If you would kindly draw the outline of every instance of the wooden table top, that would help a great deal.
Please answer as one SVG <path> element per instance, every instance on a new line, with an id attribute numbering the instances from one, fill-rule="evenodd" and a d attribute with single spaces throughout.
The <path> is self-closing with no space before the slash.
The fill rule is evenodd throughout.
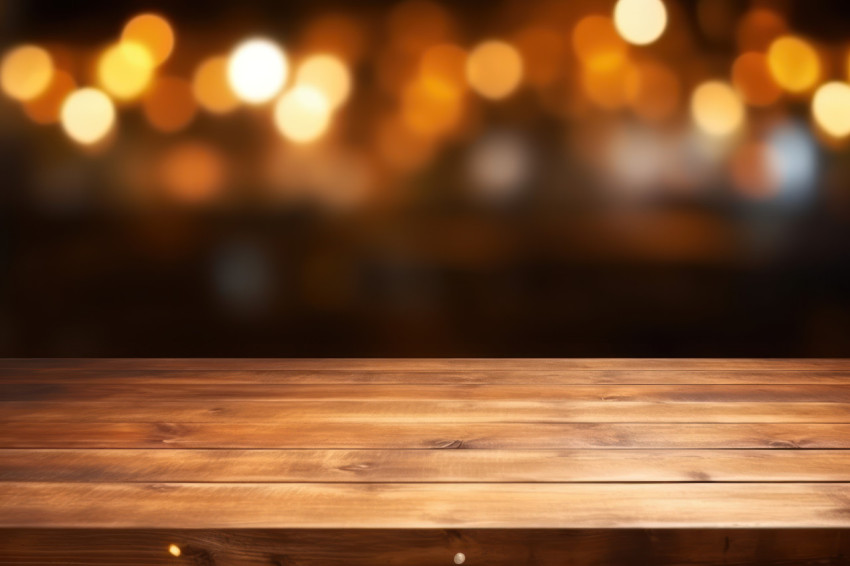
<path id="1" fill-rule="evenodd" d="M 393 360 L 82 359 L 78 360 L 0 360 L 0 528 L 333 529 L 747 528 L 850 527 L 850 360 L 595 360 L 591 359 Z"/>

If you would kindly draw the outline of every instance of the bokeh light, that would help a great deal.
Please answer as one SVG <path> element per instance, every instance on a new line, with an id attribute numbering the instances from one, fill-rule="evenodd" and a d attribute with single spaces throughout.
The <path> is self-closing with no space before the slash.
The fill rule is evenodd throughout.
<path id="1" fill-rule="evenodd" d="M 324 54 L 319 54 L 307 58 L 299 67 L 296 74 L 295 83 L 311 87 L 321 92 L 334 110 L 345 102 L 351 91 L 351 76 L 346 64 L 335 56 Z"/>
<path id="2" fill-rule="evenodd" d="M 691 101 L 691 114 L 698 127 L 704 132 L 713 136 L 726 136 L 731 134 L 741 127 L 745 116 L 743 103 L 730 84 L 719 81 L 710 81 L 700 85 L 693 93 Z"/>
<path id="3" fill-rule="evenodd" d="M 615 110 L 625 107 L 636 90 L 639 79 L 637 69 L 629 62 L 619 68 L 600 70 L 589 67 L 582 69 L 581 80 L 583 91 L 589 100 L 599 107 L 608 110 Z"/>
<path id="4" fill-rule="evenodd" d="M 226 180 L 226 168 L 225 159 L 217 149 L 208 143 L 197 141 L 186 141 L 169 148 L 162 154 L 157 169 L 159 181 L 171 199 L 186 204 L 198 204 L 209 200 L 216 196 L 223 190 Z"/>
<path id="5" fill-rule="evenodd" d="M 781 89 L 772 76 L 768 67 L 767 57 L 763 53 L 748 52 L 740 55 L 732 65 L 732 82 L 747 104 L 760 107 L 770 106 L 779 100 L 782 93 Z"/>
<path id="6" fill-rule="evenodd" d="M 402 94 L 401 111 L 404 122 L 412 131 L 425 136 L 436 136 L 447 133 L 455 127 L 461 120 L 463 108 L 463 103 L 460 93 L 448 83 L 421 78 L 408 84 Z"/>
<path id="7" fill-rule="evenodd" d="M 744 52 L 750 51 L 759 52 L 766 52 L 773 41 L 787 32 L 788 28 L 786 21 L 779 13 L 764 7 L 758 7 L 747 12 L 738 23 L 737 32 L 737 42 L 739 51 Z M 707 0 L 712 2 L 715 0 Z"/>
<path id="8" fill-rule="evenodd" d="M 573 45 L 576 55 L 583 65 L 597 71 L 611 70 L 622 66 L 627 57 L 628 47 L 626 43 L 618 33 L 612 20 L 608 17 L 597 15 L 592 15 L 581 19 L 573 30 L 572 39 Z"/>
<path id="9" fill-rule="evenodd" d="M 439 44 L 428 49 L 422 56 L 419 66 L 419 75 L 422 81 L 427 84 L 435 91 L 449 90 L 459 94 L 465 91 L 467 87 L 465 73 L 467 54 L 461 47 L 453 44 Z"/>
<path id="10" fill-rule="evenodd" d="M 331 116 L 331 107 L 329 101 L 322 92 L 309 86 L 297 85 L 282 96 L 276 105 L 274 115 L 275 123 L 279 131 L 288 139 L 297 143 L 309 143 L 320 137 L 328 128 Z"/>
<path id="11" fill-rule="evenodd" d="M 779 85 L 786 90 L 793 93 L 801 93 L 812 89 L 820 78 L 821 72 L 821 63 L 820 58 L 815 48 L 804 39 L 794 36 L 787 35 L 774 40 L 771 44 L 768 51 L 768 65 L 772 76 Z"/>
<path id="12" fill-rule="evenodd" d="M 175 35 L 171 25 L 165 18 L 158 14 L 146 13 L 137 16 L 128 21 L 123 30 L 121 38 L 122 42 L 131 43 L 143 46 L 148 52 L 155 66 L 160 65 L 168 59 L 174 49 Z"/>
<path id="13" fill-rule="evenodd" d="M 0 83 L 6 95 L 16 100 L 25 101 L 35 99 L 45 91 L 50 84 L 54 71 L 54 66 L 51 56 L 45 49 L 32 45 L 24 45 L 15 48 L 5 54 L 0 65 Z"/>
<path id="14" fill-rule="evenodd" d="M 768 158 L 771 174 L 775 179 L 780 198 L 788 204 L 801 205 L 810 199 L 818 177 L 818 152 L 815 142 L 806 126 L 795 122 L 781 123 L 768 134 Z"/>
<path id="15" fill-rule="evenodd" d="M 661 0 L 618 0 L 614 10 L 614 20 L 617 31 L 628 42 L 637 45 L 647 45 L 656 41 L 663 33 L 666 27 L 668 18 L 666 8 Z"/>
<path id="16" fill-rule="evenodd" d="M 230 85 L 228 78 L 228 59 L 223 56 L 215 56 L 207 59 L 200 64 L 194 73 L 192 86 L 194 95 L 199 105 L 209 112 L 216 114 L 225 114 L 235 109 L 239 104 L 239 100 Z"/>
<path id="17" fill-rule="evenodd" d="M 234 92 L 241 100 L 250 104 L 261 104 L 269 101 L 277 95 L 283 87 L 287 79 L 289 67 L 286 56 L 282 49 L 272 41 L 264 39 L 252 39 L 244 42 L 236 47 L 230 56 L 228 68 L 228 74 L 229 82 Z"/>
<path id="18" fill-rule="evenodd" d="M 197 111 L 197 105 L 193 94 L 191 85 L 184 79 L 177 77 L 158 77 L 143 99 L 143 109 L 148 122 L 156 129 L 162 132 L 169 133 L 180 131 L 192 121 Z"/>
<path id="19" fill-rule="evenodd" d="M 812 103 L 812 114 L 819 128 L 831 136 L 837 138 L 843 138 L 850 135 L 850 84 L 843 82 L 834 81 L 823 85 L 816 91 Z"/>
<path id="20" fill-rule="evenodd" d="M 154 62 L 148 50 L 138 43 L 122 42 L 105 49 L 98 62 L 97 71 L 100 84 L 107 93 L 120 100 L 131 100 L 141 95 L 149 85 L 153 76 Z"/>
<path id="21" fill-rule="evenodd" d="M 36 98 L 24 103 L 24 110 L 28 117 L 38 124 L 53 124 L 59 122 L 62 105 L 67 96 L 77 88 L 75 80 L 69 73 L 56 69 L 50 84 L 44 92 Z"/>
<path id="22" fill-rule="evenodd" d="M 499 203 L 515 197 L 529 180 L 532 169 L 531 152 L 527 142 L 516 134 L 507 132 L 500 132 L 487 135 L 478 140 L 472 145 L 468 158 L 468 170 L 471 186 L 484 200 L 494 203 Z"/>
<path id="23" fill-rule="evenodd" d="M 86 145 L 94 144 L 104 139 L 114 127 L 116 119 L 115 107 L 107 95 L 98 89 L 92 88 L 84 88 L 75 91 L 68 96 L 62 106 L 61 113 L 61 123 L 64 130 L 70 138 L 79 143 Z"/>
<path id="24" fill-rule="evenodd" d="M 512 94 L 520 84 L 523 74 L 523 62 L 519 53 L 514 47 L 504 41 L 490 40 L 477 45 L 471 52 L 467 60 L 466 71 L 467 80 L 472 88 L 482 96 L 492 99 L 503 99 Z"/>

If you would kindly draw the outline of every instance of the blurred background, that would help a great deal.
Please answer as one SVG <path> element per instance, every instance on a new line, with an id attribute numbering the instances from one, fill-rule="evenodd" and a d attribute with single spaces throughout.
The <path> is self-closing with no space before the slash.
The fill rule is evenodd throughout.
<path id="1" fill-rule="evenodd" d="M 849 356 L 850 342 L 850 4 L 841 0 L 492 0 L 436 1 L 208 0 L 204 2 L 0 0 L 0 356 Z"/>

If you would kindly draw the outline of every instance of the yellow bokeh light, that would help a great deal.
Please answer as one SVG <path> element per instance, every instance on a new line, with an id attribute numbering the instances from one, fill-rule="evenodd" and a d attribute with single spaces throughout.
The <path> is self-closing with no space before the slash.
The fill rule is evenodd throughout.
<path id="1" fill-rule="evenodd" d="M 142 94 L 149 85 L 153 76 L 154 62 L 148 50 L 140 44 L 128 42 L 122 42 L 108 48 L 101 56 L 98 62 L 97 71 L 99 81 L 104 90 L 114 97 L 121 100 L 131 100 Z"/>
<path id="2" fill-rule="evenodd" d="M 406 126 L 415 133 L 426 137 L 435 136 L 447 133 L 460 123 L 463 108 L 462 99 L 458 91 L 442 83 L 428 80 L 423 78 L 406 85 L 402 95 L 402 117 Z"/>
<path id="3" fill-rule="evenodd" d="M 781 87 L 790 92 L 795 93 L 805 92 L 813 88 L 821 76 L 821 63 L 820 58 L 815 48 L 802 38 L 787 35 L 774 40 L 771 44 L 768 51 L 768 66 L 774 79 Z"/>
<path id="4" fill-rule="evenodd" d="M 168 133 L 180 131 L 192 121 L 197 111 L 197 107 L 190 84 L 182 78 L 172 77 L 159 77 L 154 83 L 152 87 L 143 99 L 143 109 L 148 122 L 157 130 Z"/>
<path id="5" fill-rule="evenodd" d="M 297 143 L 309 143 L 319 138 L 328 128 L 331 116 L 331 105 L 323 93 L 312 87 L 303 85 L 298 85 L 281 97 L 276 106 L 274 116 L 276 125 L 280 132 L 288 139 Z"/>
<path id="6" fill-rule="evenodd" d="M 228 80 L 228 59 L 222 56 L 206 59 L 197 69 L 193 78 L 193 92 L 197 101 L 205 110 L 217 114 L 223 114 L 231 111 L 239 105 L 239 101 L 232 89 Z"/>
<path id="7" fill-rule="evenodd" d="M 691 114 L 698 127 L 707 134 L 714 136 L 726 136 L 732 134 L 742 126 L 745 116 L 743 103 L 730 84 L 719 81 L 710 81 L 700 85 L 694 92 L 691 101 Z"/>
<path id="8" fill-rule="evenodd" d="M 174 556 L 178 557 L 182 554 L 181 550 L 178 545 L 172 544 L 171 544 L 168 549 L 169 553 Z"/>
<path id="9" fill-rule="evenodd" d="M 850 135 L 850 84 L 834 81 L 823 85 L 816 91 L 812 103 L 812 113 L 816 123 L 823 131 L 835 138 L 843 138 Z"/>
<path id="10" fill-rule="evenodd" d="M 295 84 L 312 87 L 324 94 L 332 108 L 336 109 L 344 103 L 350 94 L 352 83 L 350 72 L 345 64 L 339 59 L 332 55 L 322 54 L 309 57 L 300 65 L 296 74 Z"/>
<path id="11" fill-rule="evenodd" d="M 269 101 L 277 95 L 283 87 L 287 79 L 289 67 L 286 56 L 282 49 L 272 41 L 264 39 L 251 39 L 242 43 L 235 48 L 230 57 L 228 65 L 228 77 L 231 87 L 239 99 L 250 104 L 261 104 Z"/>
<path id="12" fill-rule="evenodd" d="M 491 40 L 482 43 L 474 48 L 467 59 L 466 70 L 467 79 L 471 87 L 482 96 L 492 99 L 504 99 L 514 92 L 521 82 L 523 74 L 523 63 L 520 55 L 514 47 L 507 43 L 495 40 Z"/>
<path id="13" fill-rule="evenodd" d="M 24 110 L 28 117 L 37 123 L 46 125 L 55 123 L 59 121 L 62 104 L 69 94 L 76 89 L 76 83 L 71 75 L 61 70 L 56 70 L 49 86 L 40 96 L 24 103 Z"/>
<path id="14" fill-rule="evenodd" d="M 106 94 L 96 88 L 84 88 L 73 92 L 67 98 L 62 106 L 61 113 L 61 123 L 64 130 L 71 139 L 85 145 L 95 144 L 105 138 L 114 127 L 116 116 L 114 105 Z"/>
<path id="15" fill-rule="evenodd" d="M 666 8 L 661 0 L 618 0 L 614 10 L 614 20 L 617 31 L 628 42 L 637 45 L 647 45 L 656 41 L 663 33 L 667 25 L 668 18 Z"/>
<path id="16" fill-rule="evenodd" d="M 778 101 L 781 95 L 781 89 L 772 77 L 769 70 L 766 56 L 760 53 L 749 52 L 741 55 L 735 60 L 732 69 L 732 81 L 735 87 L 748 104 L 761 107 L 768 106 Z"/>
<path id="17" fill-rule="evenodd" d="M 50 54 L 45 50 L 39 47 L 31 45 L 23 45 L 10 51 L 4 56 L 0 65 L 0 83 L 4 92 L 10 97 L 17 100 L 24 101 L 35 99 L 47 89 L 53 77 L 54 67 Z"/>
<path id="18" fill-rule="evenodd" d="M 166 61 L 173 51 L 175 40 L 174 31 L 168 21 L 160 15 L 148 13 L 138 15 L 127 22 L 123 30 L 121 38 L 122 42 L 133 43 L 140 45 L 147 49 L 155 66 L 159 65 Z"/>
<path id="19" fill-rule="evenodd" d="M 623 64 L 627 57 L 628 46 L 618 33 L 612 20 L 608 17 L 597 15 L 593 15 L 583 18 L 574 28 L 572 36 L 573 45 L 576 55 L 583 65 L 598 71 L 608 70 L 619 67 Z"/>

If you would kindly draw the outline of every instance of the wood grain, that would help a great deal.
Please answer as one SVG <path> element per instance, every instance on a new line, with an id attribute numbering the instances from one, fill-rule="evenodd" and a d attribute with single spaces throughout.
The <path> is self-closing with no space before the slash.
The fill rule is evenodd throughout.
<path id="1" fill-rule="evenodd" d="M 850 385 L 850 371 L 844 370 L 663 370 L 590 370 L 582 369 L 548 370 L 527 369 L 513 370 L 492 369 L 486 370 L 362 370 L 212 369 L 86 369 L 56 366 L 33 369 L 0 368 L 0 383 L 32 383 L 38 381 L 63 382 L 77 384 L 110 382 L 142 386 L 170 384 L 260 384 L 373 385 L 384 384 L 431 385 L 588 385 L 645 384 L 689 385 L 704 384 L 773 385 L 790 384 L 825 384 Z"/>
<path id="2" fill-rule="evenodd" d="M 319 566 L 372 566 L 379 564 L 398 566 L 452 566 L 455 553 L 463 552 L 469 564 L 485 564 L 489 566 L 516 566 L 522 564 L 541 566 L 722 566 L 749 564 L 761 566 L 846 566 L 850 555 L 850 533 L 839 530 L 741 530 L 737 529 L 683 530 L 646 529 L 642 530 L 374 530 L 230 530 L 226 531 L 104 530 L 9 529 L 0 533 L 0 564 L 81 564 L 103 566 L 173 566 L 180 564 L 227 566 L 264 566 L 288 564 Z M 183 552 L 181 560 L 176 560 L 166 549 L 176 543 Z"/>
<path id="3" fill-rule="evenodd" d="M 469 565 L 514 566 L 525 564 L 540 566 L 723 566 L 750 564 L 761 566 L 847 566 L 850 553 L 850 532 L 830 529 L 756 530 L 722 529 L 700 530 L 433 530 L 226 530 L 101 530 L 9 529 L 0 531 L 0 564 L 79 564 L 103 566 L 173 566 L 180 564 L 227 566 L 307 565 L 314 566 L 372 566 L 379 564 L 398 566 L 452 566 L 455 553 L 463 552 Z M 176 560 L 167 550 L 172 543 L 182 549 L 182 560 Z"/>
<path id="4" fill-rule="evenodd" d="M 78 449 L 40 450 L 7 449 L 0 460 L 0 481 L 33 482 L 316 482 L 434 483 L 455 482 L 484 483 L 513 482 L 537 483 L 589 482 L 850 482 L 850 450 L 809 450 L 802 456 L 793 450 L 619 450 L 366 450 L 82 450 Z"/>
<path id="5" fill-rule="evenodd" d="M 277 369 L 300 370 L 432 371 L 439 370 L 457 371 L 462 370 L 593 370 L 640 369 L 661 371 L 704 370 L 777 370 L 790 371 L 831 370 L 848 371 L 847 361 L 842 359 L 704 359 L 682 358 L 673 359 L 623 358 L 599 359 L 586 358 L 554 359 L 520 359 L 516 358 L 466 359 L 409 358 L 383 359 L 358 358 L 282 359 L 202 358 L 197 359 L 163 358 L 17 358 L 0 359 L 0 368 L 34 370 L 52 368 L 72 369 L 129 370 L 179 369 L 198 370 L 273 370 Z"/>
<path id="6" fill-rule="evenodd" d="M 112 448 L 315 449 L 569 449 L 850 449 L 850 424 L 694 424 L 598 423 L 554 424 L 546 423 L 431 423 L 376 423 L 356 422 L 279 424 L 273 422 L 235 426 L 225 423 L 167 423 L 18 422 L 0 422 L 0 448 Z"/>
<path id="7" fill-rule="evenodd" d="M 0 487 L 0 528 L 207 528 L 454 528 L 594 528 L 707 528 L 736 526 L 763 528 L 813 527 L 850 528 L 850 485 L 843 483 L 691 483 L 629 484 L 423 483 L 105 483 L 1 482 Z"/>

